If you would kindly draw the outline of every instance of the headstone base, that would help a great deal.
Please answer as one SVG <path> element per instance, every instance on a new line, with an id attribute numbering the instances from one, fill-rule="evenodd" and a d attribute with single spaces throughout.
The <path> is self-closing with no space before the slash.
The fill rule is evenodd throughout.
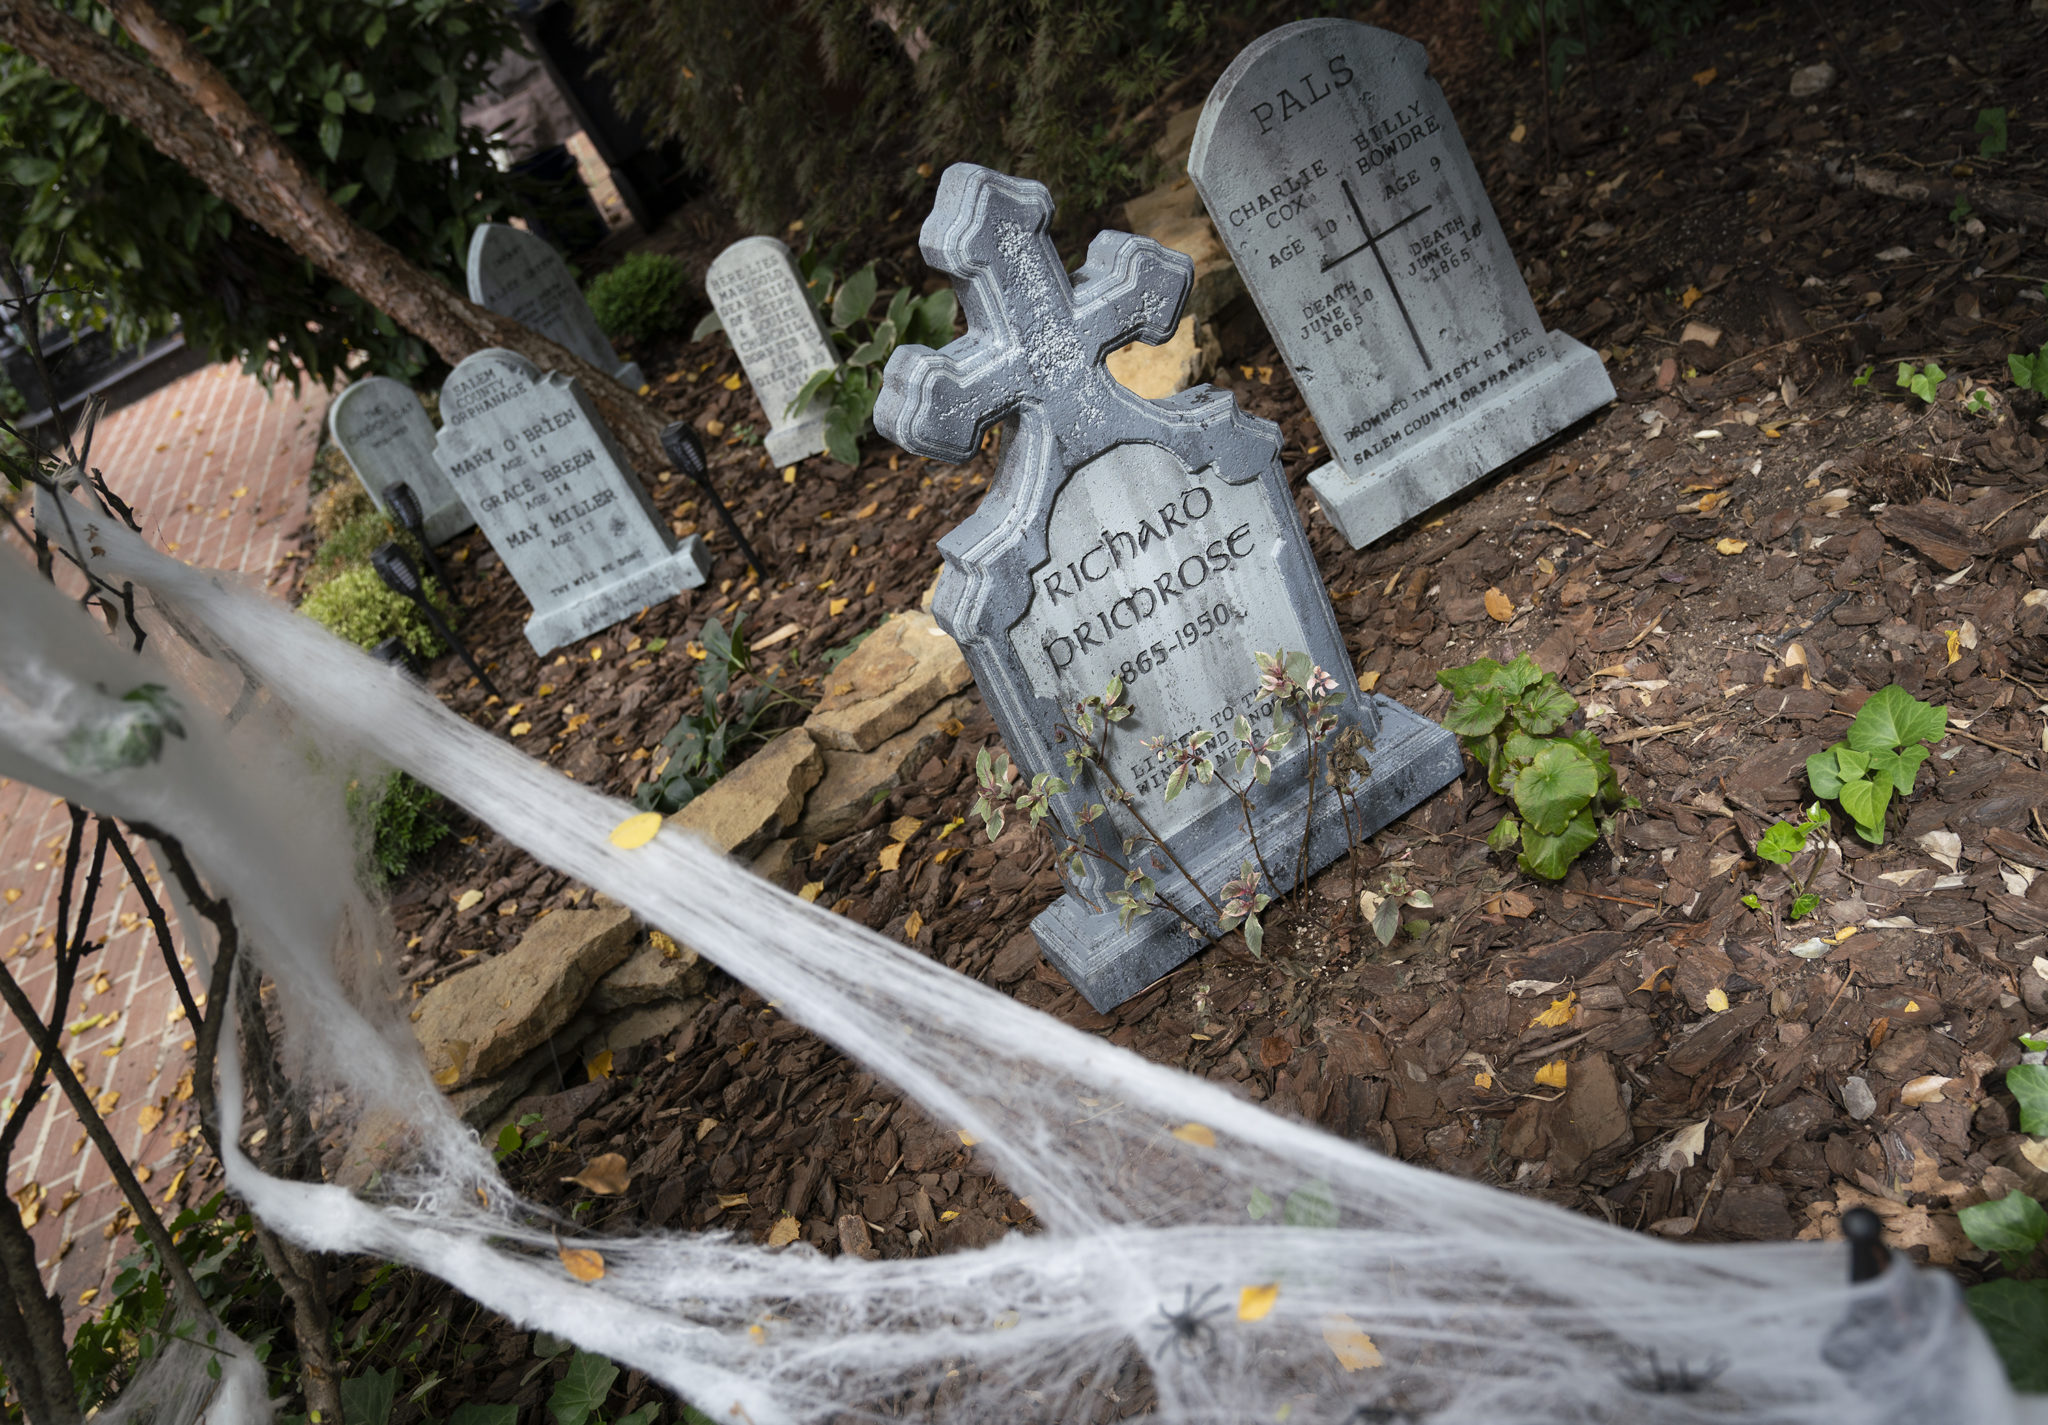
<path id="1" fill-rule="evenodd" d="M 1032 921 L 1032 930 L 1045 955 L 1097 1012 L 1106 1013 L 1205 948 L 1170 911 L 1156 910 L 1119 929 L 1116 912 L 1093 913 L 1070 891 Z M 1351 805 L 1360 837 L 1369 836 L 1459 777 L 1463 759 L 1453 734 L 1389 698 L 1373 698 L 1381 730 L 1367 756 L 1373 770 Z M 1280 877 L 1290 876 L 1299 859 L 1303 818 L 1293 807 L 1260 816 L 1260 843 L 1267 865 Z M 1347 836 L 1341 807 L 1335 796 L 1319 796 L 1309 845 L 1311 874 L 1346 852 Z M 1235 840 L 1213 842 L 1206 857 L 1189 862 L 1187 870 L 1210 893 L 1235 876 L 1249 848 Z M 1189 909 L 1213 931 L 1215 920 L 1204 905 Z"/>
<path id="2" fill-rule="evenodd" d="M 778 428 L 772 428 L 764 439 L 764 446 L 772 464 L 779 469 L 811 456 L 825 453 L 824 416 L 821 411 L 817 416 Z"/>
<path id="3" fill-rule="evenodd" d="M 561 647 L 616 624 L 642 608 L 662 603 L 684 590 L 704 584 L 710 572 L 710 557 L 700 536 L 691 536 L 679 544 L 673 554 L 651 566 L 633 571 L 596 586 L 568 603 L 536 615 L 525 624 L 525 636 L 537 655 L 544 656 Z"/>
<path id="4" fill-rule="evenodd" d="M 1563 332 L 1547 332 L 1543 338 L 1554 354 L 1536 374 L 1504 388 L 1491 399 L 1462 406 L 1429 437 L 1403 444 L 1396 453 L 1360 474 L 1348 474 L 1333 462 L 1311 473 L 1309 480 L 1327 517 L 1354 549 L 1365 546 L 1614 399 L 1614 388 L 1597 353 Z"/>
<path id="5" fill-rule="evenodd" d="M 639 363 L 630 361 L 620 365 L 614 373 L 614 378 L 631 391 L 638 392 L 648 384 Z"/>

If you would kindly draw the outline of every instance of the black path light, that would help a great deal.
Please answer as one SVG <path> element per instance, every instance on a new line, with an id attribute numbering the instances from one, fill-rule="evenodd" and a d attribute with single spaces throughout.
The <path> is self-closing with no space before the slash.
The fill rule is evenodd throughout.
<path id="1" fill-rule="evenodd" d="M 768 577 L 765 566 L 739 527 L 734 517 L 712 486 L 705 452 L 694 431 L 685 422 L 675 422 L 666 427 L 659 436 L 664 450 L 675 467 L 695 483 L 715 509 L 758 579 L 765 581 Z"/>
<path id="2" fill-rule="evenodd" d="M 395 543 L 387 543 L 371 554 L 371 564 L 390 590 L 410 600 L 419 610 L 439 637 L 458 653 L 476 676 L 490 696 L 503 697 L 465 642 L 456 635 L 426 595 L 420 573 L 402 548 Z"/>
<path id="3" fill-rule="evenodd" d="M 406 482 L 396 482 L 385 490 L 384 497 L 388 509 L 401 525 L 417 540 L 425 558 L 428 572 L 438 581 L 449 598 L 459 609 L 462 602 L 456 597 L 451 580 L 435 554 L 427 536 L 423 512 L 415 494 Z"/>

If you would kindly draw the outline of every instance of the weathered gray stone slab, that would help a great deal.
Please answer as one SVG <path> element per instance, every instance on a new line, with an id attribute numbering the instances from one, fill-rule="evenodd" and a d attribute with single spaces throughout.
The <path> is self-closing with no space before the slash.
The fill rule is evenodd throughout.
<path id="1" fill-rule="evenodd" d="M 564 259 L 543 239 L 510 225 L 486 223 L 474 230 L 467 256 L 467 280 L 470 300 L 521 323 L 575 353 L 637 392 L 646 379 L 636 362 L 621 363 L 576 283 Z"/>
<path id="2" fill-rule="evenodd" d="M 1239 55 L 1213 88 L 1196 131 L 1188 170 L 1318 424 L 1331 461 L 1309 477 L 1327 515 L 1355 547 L 1377 538 L 1613 399 L 1613 387 L 1597 355 L 1566 334 L 1545 331 L 1421 44 L 1353 21 L 1321 19 L 1290 23 L 1260 38 Z"/>
<path id="3" fill-rule="evenodd" d="M 388 510 L 384 492 L 394 484 L 407 484 L 421 505 L 428 543 L 436 545 L 473 526 L 475 521 L 434 460 L 435 430 L 417 396 L 405 383 L 375 375 L 351 384 L 329 405 L 330 436 L 380 510 Z"/>
<path id="4" fill-rule="evenodd" d="M 790 404 L 813 374 L 838 364 L 831 343 L 788 248 L 776 238 L 756 235 L 730 245 L 709 265 L 705 287 L 754 391 L 772 425 L 763 442 L 771 462 L 780 467 L 825 451 L 825 403 L 815 398 L 799 412 L 789 413 Z"/>
<path id="5" fill-rule="evenodd" d="M 572 378 L 540 371 L 517 353 L 486 348 L 461 361 L 443 384 L 435 459 L 535 609 L 524 630 L 536 653 L 545 654 L 705 581 L 709 558 L 697 535 L 677 545 L 598 414 Z"/>
<path id="6" fill-rule="evenodd" d="M 945 173 L 921 240 L 927 262 L 958 280 L 969 333 L 940 352 L 910 345 L 892 355 L 875 415 L 877 430 L 909 451 L 957 463 L 971 456 L 989 425 L 1009 425 L 994 479 L 980 508 L 945 538 L 933 615 L 960 644 L 1012 757 L 1026 773 L 1069 774 L 1056 728 L 1075 702 L 1122 675 L 1136 714 L 1112 733 L 1107 764 L 1186 871 L 1154 871 L 1161 894 L 1213 931 L 1216 922 L 1195 886 L 1215 893 L 1250 854 L 1234 799 L 1219 786 L 1192 786 L 1170 805 L 1160 795 L 1165 770 L 1140 743 L 1213 727 L 1227 756 L 1237 715 L 1269 728 L 1277 710 L 1257 697 L 1256 651 L 1306 650 L 1347 694 L 1340 718 L 1372 741 L 1372 774 L 1356 788 L 1367 835 L 1459 775 L 1459 752 L 1451 735 L 1393 702 L 1361 696 L 1280 466 L 1280 432 L 1207 385 L 1152 402 L 1127 391 L 1106 373 L 1104 356 L 1136 338 L 1158 344 L 1175 332 L 1193 263 L 1146 238 L 1103 232 L 1071 284 L 1047 230 L 1053 206 L 1043 186 L 961 163 Z M 1098 1010 L 1126 999 L 1201 948 L 1169 911 L 1153 911 L 1121 931 L 1107 897 L 1123 878 L 1092 860 L 1060 901 L 1032 924 L 1047 955 Z M 1298 736 L 1256 798 L 1259 837 L 1277 874 L 1292 876 L 1306 823 L 1310 757 Z M 1308 865 L 1320 870 L 1346 843 L 1336 798 L 1318 798 Z M 1069 828 L 1089 803 L 1106 800 L 1101 773 L 1084 770 L 1053 812 Z M 1095 833 L 1112 850 L 1137 824 L 1119 807 Z"/>

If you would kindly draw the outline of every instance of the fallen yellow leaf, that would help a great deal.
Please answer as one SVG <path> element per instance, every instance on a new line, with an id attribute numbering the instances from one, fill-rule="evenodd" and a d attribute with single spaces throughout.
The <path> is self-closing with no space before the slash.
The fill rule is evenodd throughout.
<path id="1" fill-rule="evenodd" d="M 889 826 L 889 836 L 893 842 L 907 842 L 920 830 L 923 824 L 922 819 L 905 815 L 898 818 Z"/>
<path id="2" fill-rule="evenodd" d="M 1635 992 L 1656 992 L 1662 978 L 1676 968 L 1674 964 L 1654 968 L 1636 988 Z"/>
<path id="3" fill-rule="evenodd" d="M 1706 1004 L 1709 1011 L 1717 1013 L 1727 1010 L 1729 1006 L 1729 1001 L 1724 989 L 1717 987 L 1708 992 L 1706 999 Z"/>
<path id="4" fill-rule="evenodd" d="M 1567 996 L 1552 1001 L 1550 1007 L 1531 1020 L 1531 1027 L 1555 1028 L 1563 1026 L 1574 1017 L 1577 998 L 1575 991 L 1568 991 Z"/>
<path id="5" fill-rule="evenodd" d="M 965 1129 L 957 1129 L 956 1132 L 959 1140 L 963 1145 L 970 1148 L 977 1145 L 978 1140 Z"/>
<path id="6" fill-rule="evenodd" d="M 1567 1066 L 1564 1060 L 1558 1059 L 1544 1065 L 1536 1071 L 1534 1078 L 1538 1085 L 1560 1089 L 1566 1087 L 1567 1077 Z"/>
<path id="7" fill-rule="evenodd" d="M 559 1257 L 565 1267 L 575 1279 L 588 1283 L 603 1278 L 606 1269 L 603 1257 L 596 1250 L 563 1248 L 559 1250 Z"/>
<path id="8" fill-rule="evenodd" d="M 610 1049 L 600 1051 L 587 1062 L 586 1067 L 588 1077 L 593 1080 L 611 1078 L 613 1055 Z"/>
<path id="9" fill-rule="evenodd" d="M 1724 538 L 1716 542 L 1715 548 L 1718 553 L 1725 556 L 1732 556 L 1744 552 L 1748 546 L 1748 541 L 1732 538 Z"/>
<path id="10" fill-rule="evenodd" d="M 1689 286 L 1680 298 L 1684 309 L 1689 310 L 1702 298 L 1703 294 L 1696 286 Z"/>
<path id="11" fill-rule="evenodd" d="M 914 941 L 924 926 L 924 921 L 920 912 L 913 910 L 906 919 L 904 927 L 904 936 L 907 941 Z"/>
<path id="12" fill-rule="evenodd" d="M 786 1246 L 798 1239 L 801 1229 L 798 1219 L 786 1214 L 777 1220 L 771 1229 L 767 1239 L 767 1245 L 774 1249 Z"/>
<path id="13" fill-rule="evenodd" d="M 1181 1141 L 1203 1148 L 1212 1148 L 1216 1146 L 1216 1137 L 1214 1131 L 1205 1125 L 1193 1122 L 1188 1122 L 1172 1130 L 1172 1136 Z"/>
<path id="14" fill-rule="evenodd" d="M 516 738 L 528 734 L 531 730 L 531 723 L 527 721 L 520 721 L 513 724 L 509 731 L 510 736 Z"/>
<path id="15" fill-rule="evenodd" d="M 1497 587 L 1489 587 L 1484 596 L 1484 604 L 1486 611 L 1494 620 L 1504 623 L 1511 622 L 1515 615 L 1514 603 Z"/>
<path id="16" fill-rule="evenodd" d="M 1703 88 L 1711 84 L 1718 76 L 1718 68 L 1710 67 L 1692 75 L 1693 82 L 1698 86 Z"/>
<path id="17" fill-rule="evenodd" d="M 147 1104 L 138 1113 L 138 1127 L 145 1132 L 152 1130 L 163 1121 L 165 1114 L 163 1108 L 156 1104 Z"/>
<path id="18" fill-rule="evenodd" d="M 1938 1075 L 1925 1075 L 1909 1081 L 1901 1088 L 1900 1101 L 1909 1106 L 1921 1106 L 1926 1104 L 1946 1102 L 1942 1091 L 1946 1085 L 1953 1081 L 1950 1077 Z"/>
<path id="19" fill-rule="evenodd" d="M 22 889 L 10 887 L 0 894 L 7 904 L 13 904 L 22 898 L 23 893 Z"/>
<path id="20" fill-rule="evenodd" d="M 719 1126 L 721 1120 L 711 1117 L 705 1117 L 700 1120 L 696 1130 L 696 1141 L 700 1142 Z"/>
<path id="21" fill-rule="evenodd" d="M 1960 660 L 1960 630 L 1953 629 L 1946 632 L 1946 641 L 1947 663 L 1952 664 Z"/>
<path id="22" fill-rule="evenodd" d="M 1353 1319 L 1343 1313 L 1335 1313 L 1325 1318 L 1322 1329 L 1323 1338 L 1344 1370 L 1350 1372 L 1384 1366 L 1383 1357 L 1368 1335 L 1361 1330 Z"/>
<path id="23" fill-rule="evenodd" d="M 748 1205 L 748 1194 L 744 1192 L 729 1194 L 719 1194 L 717 1198 L 718 1205 L 721 1210 L 729 1210 Z"/>
<path id="24" fill-rule="evenodd" d="M 877 858 L 882 871 L 895 871 L 899 869 L 901 857 L 905 849 L 904 845 L 899 842 L 884 847 Z"/>
<path id="25" fill-rule="evenodd" d="M 1379 671 L 1375 670 L 1359 675 L 1359 686 L 1362 692 L 1373 692 L 1381 676 Z"/>
<path id="26" fill-rule="evenodd" d="M 737 391 L 740 387 L 742 379 L 738 373 L 734 373 L 723 379 L 720 386 L 729 391 Z"/>
<path id="27" fill-rule="evenodd" d="M 800 899 L 806 902 L 814 903 L 825 888 L 821 881 L 806 882 L 798 893 Z"/>
<path id="28" fill-rule="evenodd" d="M 461 892 L 456 901 L 456 908 L 460 911 L 466 911 L 480 903 L 484 898 L 481 890 L 472 888 Z"/>
<path id="29" fill-rule="evenodd" d="M 613 829 L 609 838 L 611 844 L 622 849 L 636 849 L 651 842 L 661 829 L 663 818 L 659 813 L 649 811 L 627 818 Z"/>
<path id="30" fill-rule="evenodd" d="M 879 507 L 879 499 L 871 501 L 853 514 L 851 518 L 857 520 L 863 520 L 872 516 L 876 513 Z"/>
<path id="31" fill-rule="evenodd" d="M 850 601 L 847 597 L 831 599 L 828 603 L 828 617 L 836 617 L 843 613 Z"/>
<path id="32" fill-rule="evenodd" d="M 1276 1282 L 1258 1286 L 1248 1286 L 1241 1289 L 1237 1314 L 1239 1321 L 1254 1322 L 1264 1319 L 1274 1308 L 1281 1285 Z"/>
<path id="33" fill-rule="evenodd" d="M 579 1174 L 561 1177 L 561 1181 L 577 1184 L 598 1195 L 614 1195 L 624 1192 L 630 1183 L 626 1160 L 622 1154 L 611 1152 L 600 1155 L 589 1162 Z"/>
<path id="34" fill-rule="evenodd" d="M 1489 1090 L 1493 1087 L 1494 1079 L 1492 1074 L 1483 1070 L 1476 1073 L 1474 1079 L 1474 1086 L 1482 1090 Z"/>
<path id="35" fill-rule="evenodd" d="M 95 1101 L 95 1106 L 99 1113 L 103 1116 L 112 1111 L 117 1105 L 121 1096 L 120 1091 L 109 1089 L 100 1094 Z"/>

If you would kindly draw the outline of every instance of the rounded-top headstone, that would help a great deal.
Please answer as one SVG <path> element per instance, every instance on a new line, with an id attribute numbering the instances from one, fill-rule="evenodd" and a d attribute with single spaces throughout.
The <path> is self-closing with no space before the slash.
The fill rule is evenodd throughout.
<path id="1" fill-rule="evenodd" d="M 473 526 L 471 514 L 434 459 L 435 430 L 416 394 L 406 385 L 388 377 L 373 376 L 352 383 L 330 403 L 328 419 L 330 437 L 380 510 L 390 511 L 386 492 L 397 483 L 409 486 L 420 505 L 428 544 L 438 544 Z"/>
<path id="2" fill-rule="evenodd" d="M 470 299 L 551 339 L 637 392 L 646 380 L 637 363 L 621 363 L 582 294 L 565 260 L 545 241 L 529 232 L 503 224 L 485 223 L 474 230 L 467 256 L 467 280 Z"/>
<path id="3" fill-rule="evenodd" d="M 706 275 L 706 290 L 771 426 L 763 442 L 771 461 L 779 467 L 825 450 L 825 403 L 814 397 L 800 410 L 789 409 L 813 375 L 836 367 L 837 359 L 819 315 L 808 296 L 800 271 L 786 245 L 773 237 L 755 236 L 731 244 L 713 261 Z"/>
<path id="4" fill-rule="evenodd" d="M 1615 393 L 1598 356 L 1565 334 L 1545 331 L 1421 44 L 1347 19 L 1319 19 L 1288 24 L 1254 41 L 1227 69 L 1210 94 L 1193 140 L 1188 170 L 1320 429 L 1331 460 L 1310 477 L 1327 515 L 1355 546 L 1377 538 L 1607 402 Z"/>

